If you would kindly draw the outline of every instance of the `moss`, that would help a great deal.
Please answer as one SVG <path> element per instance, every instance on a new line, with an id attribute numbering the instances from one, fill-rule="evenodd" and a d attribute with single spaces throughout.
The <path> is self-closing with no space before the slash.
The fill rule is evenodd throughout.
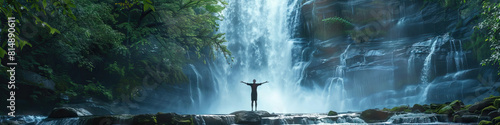
<path id="1" fill-rule="evenodd" d="M 410 107 L 406 105 L 402 105 L 402 106 L 393 107 L 390 111 L 395 112 L 404 112 L 402 111 L 406 112 L 410 112 L 412 111 L 408 108 Z"/>
<path id="2" fill-rule="evenodd" d="M 492 122 L 496 124 L 496 123 L 500 123 L 500 116 L 494 118 L 493 117 Z"/>
<path id="3" fill-rule="evenodd" d="M 499 109 L 493 106 L 489 106 L 481 110 L 481 114 L 483 115 L 487 115 L 489 112 Z"/>
<path id="4" fill-rule="evenodd" d="M 479 125 L 492 125 L 494 124 L 490 121 L 483 120 L 479 122 Z"/>
<path id="5" fill-rule="evenodd" d="M 490 96 L 482 100 L 491 100 L 500 99 L 500 96 L 496 96 L 490 95 Z"/>
<path id="6" fill-rule="evenodd" d="M 493 103 L 493 106 L 497 107 L 495 108 L 500 108 L 500 99 L 495 99 Z"/>
<path id="7" fill-rule="evenodd" d="M 461 117 L 460 115 L 454 115 L 453 120 L 453 122 L 461 122 L 458 120 L 462 118 Z"/>
<path id="8" fill-rule="evenodd" d="M 382 111 L 391 111 L 391 109 L 385 108 L 383 108 Z"/>
<path id="9" fill-rule="evenodd" d="M 453 110 L 451 106 L 449 105 L 445 106 L 443 108 L 439 109 L 440 110 L 436 113 L 441 114 L 449 114 L 453 113 Z"/>
<path id="10" fill-rule="evenodd" d="M 423 112 L 427 114 L 435 113 L 436 112 L 432 112 L 434 111 L 430 109 L 427 110 Z"/>
<path id="11" fill-rule="evenodd" d="M 468 105 L 467 105 L 462 109 L 468 109 L 473 105 L 470 104 Z"/>
<path id="12" fill-rule="evenodd" d="M 329 111 L 328 114 L 328 116 L 333 116 L 338 115 L 338 113 L 334 111 Z"/>

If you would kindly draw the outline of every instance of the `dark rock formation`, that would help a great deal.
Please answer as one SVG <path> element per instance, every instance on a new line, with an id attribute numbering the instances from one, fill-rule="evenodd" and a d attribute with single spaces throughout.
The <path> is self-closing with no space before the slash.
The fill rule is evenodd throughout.
<path id="1" fill-rule="evenodd" d="M 416 112 L 421 113 L 425 112 L 425 108 L 421 105 L 417 104 L 414 104 L 412 108 L 411 107 L 412 112 Z"/>
<path id="2" fill-rule="evenodd" d="M 364 120 L 367 123 L 384 122 L 388 120 L 394 113 L 383 111 L 373 109 L 369 109 L 364 111 L 363 111 L 360 116 L 360 118 Z"/>
<path id="3" fill-rule="evenodd" d="M 268 117 L 272 116 L 271 114 L 266 111 L 237 111 L 230 114 L 235 115 L 235 123 L 240 124 L 260 124 L 262 116 L 263 117 Z"/>
<path id="4" fill-rule="evenodd" d="M 91 113 L 86 110 L 81 108 L 63 107 L 57 107 L 59 108 L 54 108 L 49 115 L 48 118 L 60 118 L 75 117 L 84 116 L 88 116 L 92 115 Z"/>

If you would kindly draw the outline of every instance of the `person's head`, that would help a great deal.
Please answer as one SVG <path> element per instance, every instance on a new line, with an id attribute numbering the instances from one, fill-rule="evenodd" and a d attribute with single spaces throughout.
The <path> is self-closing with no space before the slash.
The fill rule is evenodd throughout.
<path id="1" fill-rule="evenodd" d="M 256 82 L 256 80 L 254 78 L 253 81 L 254 85 Z"/>

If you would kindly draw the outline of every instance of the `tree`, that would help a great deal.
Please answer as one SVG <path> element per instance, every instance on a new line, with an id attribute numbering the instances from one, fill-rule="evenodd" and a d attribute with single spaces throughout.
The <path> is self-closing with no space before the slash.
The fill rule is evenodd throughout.
<path id="1" fill-rule="evenodd" d="M 484 19 L 482 22 L 480 22 L 477 26 L 473 27 L 480 32 L 482 36 L 486 37 L 485 38 L 484 43 L 485 42 L 490 45 L 491 54 L 488 58 L 481 61 L 481 65 L 485 66 L 486 64 L 496 65 L 496 64 L 500 65 L 500 42 L 498 38 L 500 38 L 500 3 L 492 3 L 488 1 L 484 1 L 482 6 L 483 10 L 482 14 L 481 14 Z M 475 41 L 478 42 L 482 42 L 484 41 Z M 500 72 L 497 74 L 500 75 Z"/>
<path id="2" fill-rule="evenodd" d="M 24 1 L 18 0 L 8 0 L 4 1 L 2 0 L 2 6 L 0 9 L 1 13 L 5 16 L 0 17 L 1 20 L 6 20 L 7 17 L 17 17 L 16 20 L 17 23 L 34 20 L 35 24 L 40 24 L 40 26 L 48 28 L 50 30 L 50 34 L 60 33 L 60 31 L 54 28 L 50 25 L 39 18 L 40 15 L 39 12 L 43 12 L 44 15 L 47 15 L 46 10 L 50 10 L 52 14 L 57 11 L 62 11 L 65 15 L 70 17 L 76 19 L 72 12 L 71 8 L 75 7 L 72 0 L 42 0 L 44 1 L 36 0 L 28 0 Z M 22 49 L 26 45 L 33 46 L 29 42 L 21 38 L 20 29 L 16 27 L 15 35 L 20 37 L 15 37 L 16 41 L 16 46 Z M 5 50 L 6 42 L 0 48 L 0 59 L 4 57 L 7 52 Z M 6 34 L 6 31 L 1 32 Z M 4 22 L 6 21 L 1 21 Z"/>

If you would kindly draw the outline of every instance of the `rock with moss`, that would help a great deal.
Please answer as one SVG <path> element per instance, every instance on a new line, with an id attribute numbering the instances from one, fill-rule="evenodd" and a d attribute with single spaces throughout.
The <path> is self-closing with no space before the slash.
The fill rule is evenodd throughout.
<path id="1" fill-rule="evenodd" d="M 373 109 L 369 109 L 364 111 L 363 111 L 360 116 L 360 118 L 364 120 L 364 121 L 368 123 L 383 122 L 387 121 L 394 113 L 390 112 L 384 111 Z"/>
<path id="2" fill-rule="evenodd" d="M 437 113 L 440 114 L 451 114 L 455 112 L 460 110 L 463 106 L 463 104 L 460 100 L 456 100 L 452 102 L 447 105 L 446 105 L 438 110 Z"/>
<path id="3" fill-rule="evenodd" d="M 421 113 L 426 111 L 424 107 L 424 106 L 418 104 L 414 104 L 412 108 L 411 107 L 412 112 L 416 112 Z"/>
<path id="4" fill-rule="evenodd" d="M 435 110 L 440 108 L 441 106 L 441 104 L 436 104 L 432 103 L 434 104 L 430 104 L 430 109 Z"/>
<path id="5" fill-rule="evenodd" d="M 490 118 L 494 118 L 500 116 L 500 109 L 499 109 L 492 111 L 488 113 L 488 115 Z"/>
<path id="6" fill-rule="evenodd" d="M 261 118 L 264 117 L 268 117 L 272 115 L 266 111 L 237 111 L 230 114 L 235 115 L 235 123 L 238 124 L 259 124 L 261 122 Z"/>
<path id="7" fill-rule="evenodd" d="M 190 116 L 180 115 L 179 115 L 175 113 L 158 113 L 156 114 L 143 114 L 134 116 L 132 120 L 132 124 L 145 124 L 143 125 L 149 124 L 153 125 L 158 124 L 158 125 L 165 124 L 170 124 L 185 125 L 189 125 L 194 124 L 194 122 Z"/>
<path id="8" fill-rule="evenodd" d="M 494 118 L 493 117 L 492 121 L 495 125 L 496 124 L 500 123 L 500 116 L 498 116 Z"/>
<path id="9" fill-rule="evenodd" d="M 438 110 L 437 113 L 440 114 L 450 114 L 454 112 L 451 106 L 444 106 L 444 107 Z"/>
<path id="10" fill-rule="evenodd" d="M 338 115 L 338 113 L 334 111 L 329 111 L 328 114 L 328 116 L 334 116 Z"/>
<path id="11" fill-rule="evenodd" d="M 404 105 L 400 106 L 394 107 L 389 111 L 396 112 L 411 112 L 411 109 L 408 107 L 410 106 Z"/>
<path id="12" fill-rule="evenodd" d="M 488 115 L 489 113 L 498 109 L 499 108 L 497 108 L 493 106 L 487 106 L 489 107 L 485 107 L 485 108 L 481 110 L 481 115 L 484 116 Z"/>
<path id="13" fill-rule="evenodd" d="M 469 112 L 477 114 L 481 114 L 482 113 L 482 109 L 483 109 L 491 105 L 493 105 L 494 100 L 499 99 L 500 97 L 500 96 L 491 96 L 487 98 L 486 98 L 479 102 L 477 102 L 473 104 L 468 108 Z"/>
<path id="14" fill-rule="evenodd" d="M 479 122 L 479 125 L 493 125 L 493 123 L 491 121 L 483 120 Z"/>
<path id="15" fill-rule="evenodd" d="M 500 99 L 495 99 L 493 102 L 493 106 L 497 107 L 495 108 L 500 108 Z"/>

